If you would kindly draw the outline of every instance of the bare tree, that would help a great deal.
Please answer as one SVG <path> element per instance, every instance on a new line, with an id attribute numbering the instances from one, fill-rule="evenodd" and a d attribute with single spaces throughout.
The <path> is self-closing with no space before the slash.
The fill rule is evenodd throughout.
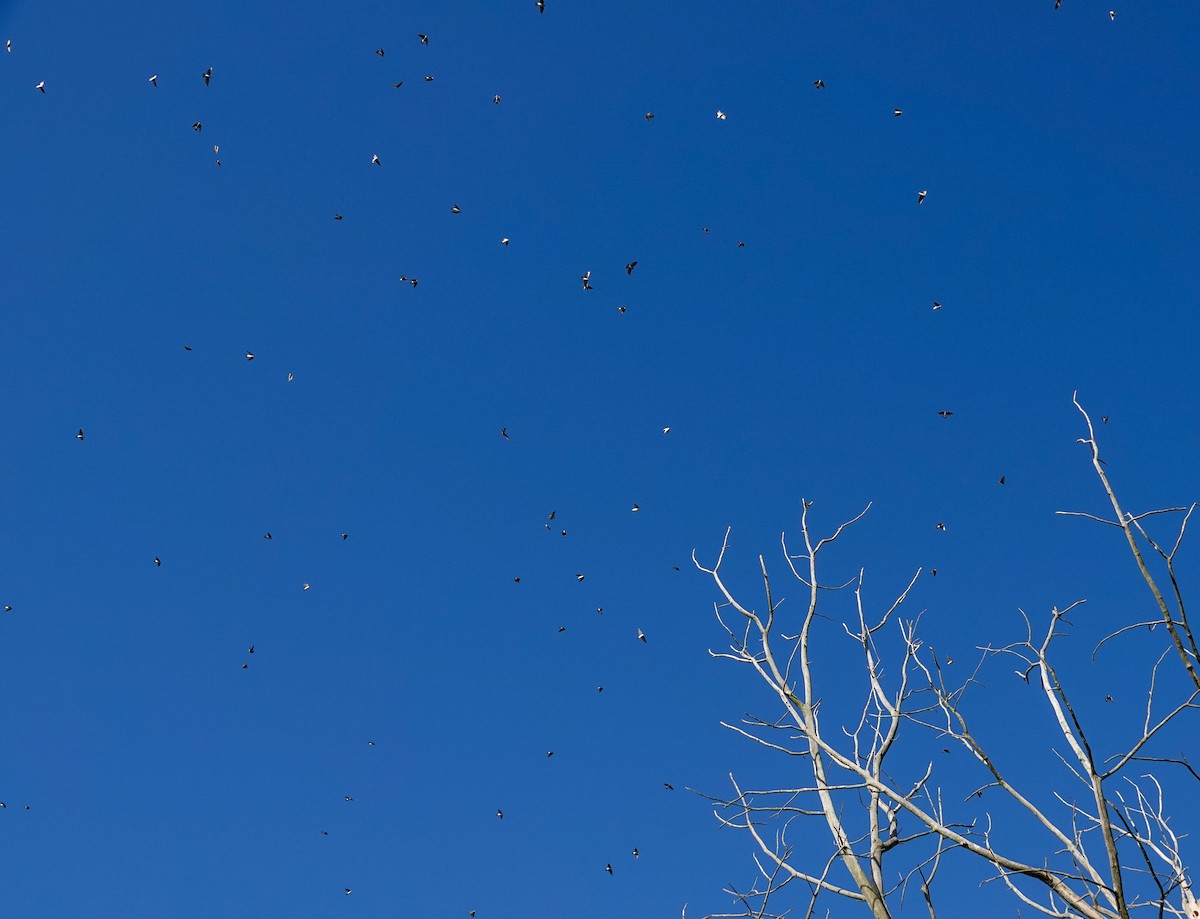
<path id="1" fill-rule="evenodd" d="M 1171 770 L 1189 784 L 1200 779 L 1185 758 L 1164 753 L 1200 704 L 1197 649 L 1173 563 L 1194 506 L 1131 514 L 1122 510 L 1105 470 L 1091 419 L 1081 407 L 1094 469 L 1115 511 L 1115 520 L 1078 514 L 1120 528 L 1162 618 L 1125 625 L 1100 640 L 1095 649 L 1162 626 L 1169 643 L 1146 668 L 1143 717 L 1120 738 L 1089 725 L 1055 666 L 1056 641 L 1073 629 L 1068 617 L 1083 601 L 1050 611 L 1039 627 L 1021 611 L 1022 633 L 1014 642 L 984 646 L 970 675 L 954 683 L 950 663 L 919 637 L 920 616 L 904 620 L 898 612 L 922 577 L 919 569 L 882 609 L 870 613 L 863 571 L 844 585 L 825 583 L 823 558 L 868 509 L 818 539 L 810 525 L 811 502 L 803 502 L 799 553 L 781 537 L 784 560 L 806 597 L 802 608 L 787 616 L 776 597 L 764 558 L 759 558 L 765 602 L 761 613 L 739 602 L 721 575 L 729 547 L 729 530 L 713 564 L 694 563 L 711 577 L 721 598 L 714 610 L 730 644 L 713 655 L 749 668 L 767 688 L 775 714 L 724 726 L 784 758 L 792 773 L 785 787 L 751 788 L 730 774 L 731 795 L 708 796 L 722 825 L 749 834 L 757 870 L 748 889 L 729 888 L 735 908 L 716 917 L 779 917 L 799 906 L 798 915 L 810 917 L 839 901 L 882 919 L 900 914 L 908 897 L 917 911 L 936 917 L 935 882 L 973 860 L 980 879 L 1000 883 L 1023 907 L 1047 916 L 1125 919 L 1137 913 L 1200 917 L 1190 890 L 1180 833 L 1171 824 L 1161 770 Z M 1041 690 L 1018 703 L 1053 726 L 1052 763 L 1031 774 L 1026 765 L 1030 751 L 988 741 L 988 708 L 977 701 L 985 671 Z M 1184 516 L 1169 550 L 1145 530 L 1148 519 L 1173 512 Z M 963 785 L 961 765 L 952 771 L 938 765 L 938 751 L 965 751 L 979 780 Z M 1147 547 L 1163 564 L 1171 589 L 1162 593 L 1142 550 Z M 964 905 L 957 899 L 945 914 L 960 916 Z"/>

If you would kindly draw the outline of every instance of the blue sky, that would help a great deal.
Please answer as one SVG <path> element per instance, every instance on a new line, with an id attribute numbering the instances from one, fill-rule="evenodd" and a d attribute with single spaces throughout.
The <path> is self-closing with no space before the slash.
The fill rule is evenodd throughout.
<path id="1" fill-rule="evenodd" d="M 785 765 L 746 747 L 717 724 L 771 705 L 750 678 L 707 654 L 722 644 L 711 583 L 689 566 L 693 547 L 708 561 L 732 525 L 731 580 L 755 604 L 758 553 L 780 568 L 779 532 L 797 532 L 801 496 L 826 528 L 876 502 L 833 559 L 835 574 L 866 568 L 875 599 L 885 603 L 919 567 L 940 569 L 912 595 L 933 642 L 958 656 L 1020 636 L 1019 615 L 1089 598 L 1066 666 L 1091 704 L 1112 690 L 1114 660 L 1087 663 L 1094 639 L 1149 608 L 1117 532 L 1053 515 L 1058 508 L 1104 512 L 1070 395 L 1109 418 L 1102 446 L 1126 503 L 1136 510 L 1192 500 L 1200 416 L 1193 365 L 1197 328 L 1196 5 L 1176 1 L 1108 10 L 1091 3 L 717 3 L 493 3 L 204 3 L 171 8 L 138 1 L 114 9 L 79 3 L 0 3 L 0 161 L 3 165 L 0 508 L 0 633 L 2 911 L 11 916 L 533 916 L 700 915 L 727 907 L 721 886 L 749 884 L 748 840 L 722 830 L 692 788 L 722 794 L 729 771 L 787 785 Z M 986 696 L 998 743 L 1009 750 L 1030 726 L 1019 708 Z M 1138 721 L 1138 701 L 1117 694 L 1094 718 Z M 967 878 L 981 909 L 1011 915 L 1011 904 Z M 831 667 L 843 646 L 828 632 Z"/>

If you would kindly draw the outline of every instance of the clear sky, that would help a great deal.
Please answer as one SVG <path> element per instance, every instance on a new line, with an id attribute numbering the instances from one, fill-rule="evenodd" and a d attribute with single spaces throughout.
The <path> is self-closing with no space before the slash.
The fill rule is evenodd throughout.
<path id="1" fill-rule="evenodd" d="M 778 534 L 797 531 L 802 496 L 822 530 L 876 502 L 835 554 L 833 575 L 865 569 L 872 598 L 884 604 L 919 567 L 939 569 L 912 594 L 931 641 L 959 658 L 1021 636 L 1020 616 L 1088 597 L 1067 668 L 1095 717 L 1138 724 L 1139 702 L 1115 656 L 1088 663 L 1095 637 L 1150 608 L 1118 533 L 1053 511 L 1104 511 L 1070 394 L 1109 419 L 1101 446 L 1132 510 L 1196 498 L 1198 283 L 1197 4 L 1136 2 L 1114 12 L 1093 2 L 714 2 L 488 2 L 100 3 L 0 1 L 0 252 L 0 601 L 13 609 L 0 617 L 0 912 L 9 917 L 382 917 L 679 916 L 727 909 L 722 885 L 749 886 L 749 839 L 719 828 L 699 791 L 725 793 L 730 770 L 764 785 L 788 785 L 788 765 L 749 749 L 718 722 L 775 710 L 751 677 L 708 656 L 724 639 L 711 611 L 716 592 L 689 559 L 711 560 L 731 525 L 730 580 L 755 606 L 759 552 L 783 575 Z M 983 705 L 999 748 L 1021 761 L 1031 722 L 1017 705 Z M 823 639 L 831 666 L 853 650 L 833 623 Z"/>

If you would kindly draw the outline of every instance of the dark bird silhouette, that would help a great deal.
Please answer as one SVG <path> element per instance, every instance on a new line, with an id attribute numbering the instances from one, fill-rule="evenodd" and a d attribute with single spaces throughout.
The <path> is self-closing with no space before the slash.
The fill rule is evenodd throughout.
<path id="1" fill-rule="evenodd" d="M 511 439 L 507 432 L 507 427 L 502 427 L 500 431 L 501 435 L 506 441 L 510 441 Z"/>
<path id="2" fill-rule="evenodd" d="M 44 80 L 36 84 L 35 88 L 42 92 L 44 95 L 45 91 L 44 85 L 45 81 Z"/>
<path id="3" fill-rule="evenodd" d="M 381 160 L 377 154 L 373 154 L 371 161 L 373 165 L 381 166 Z"/>
<path id="4" fill-rule="evenodd" d="M 453 214 L 461 214 L 461 207 L 456 204 L 452 204 L 451 210 Z"/>
<path id="5" fill-rule="evenodd" d="M 424 77 L 424 81 L 428 82 L 432 82 L 435 78 L 431 75 L 427 75 Z"/>
<path id="6" fill-rule="evenodd" d="M 429 44 L 428 36 L 425 34 L 419 34 L 418 36 L 421 44 L 425 45 Z"/>
<path id="7" fill-rule="evenodd" d="M 903 111 L 897 107 L 893 112 L 894 117 L 899 117 L 903 115 Z"/>
<path id="8" fill-rule="evenodd" d="M 273 538 L 272 534 L 269 531 L 264 534 L 263 538 L 266 540 L 272 540 Z"/>
<path id="9" fill-rule="evenodd" d="M 946 527 L 944 523 L 940 522 L 939 521 L 936 525 L 937 529 L 941 531 L 945 531 Z"/>
<path id="10" fill-rule="evenodd" d="M 589 291 L 594 289 L 590 284 L 590 270 L 584 273 L 581 277 L 582 285 L 584 290 L 589 290 Z"/>
<path id="11" fill-rule="evenodd" d="M 161 561 L 160 557 L 155 556 L 157 557 L 154 557 L 153 561 L 156 567 L 161 567 Z"/>
<path id="12" fill-rule="evenodd" d="M 503 820 L 504 816 L 504 814 L 502 810 L 498 809 L 497 811 L 497 815 L 499 819 Z"/>
<path id="13" fill-rule="evenodd" d="M 492 100 L 494 104 L 498 105 L 501 101 L 501 97 L 499 94 L 495 94 Z"/>
<path id="14" fill-rule="evenodd" d="M 336 221 L 342 221 L 344 218 L 342 214 L 339 213 L 334 215 L 333 219 Z"/>
<path id="15" fill-rule="evenodd" d="M 638 639 L 642 641 L 643 643 L 647 643 L 647 638 L 645 634 L 641 628 L 637 628 L 637 635 Z"/>
<path id="16" fill-rule="evenodd" d="M 669 791 L 673 791 L 674 790 L 674 786 L 672 784 L 668 783 L 663 783 L 664 785 L 664 789 Z"/>
<path id="17" fill-rule="evenodd" d="M 85 441 L 85 436 L 84 431 L 81 427 L 76 434 L 76 439 L 80 441 Z"/>
<path id="18" fill-rule="evenodd" d="M 632 850 L 632 854 L 635 859 L 639 857 L 639 851 L 637 847 L 636 847 Z"/>
<path id="19" fill-rule="evenodd" d="M 375 51 L 375 52 L 378 56 L 383 57 L 385 56 L 385 49 L 381 48 L 380 48 Z"/>
<path id="20" fill-rule="evenodd" d="M 341 535 L 341 539 L 344 541 L 348 539 L 348 533 L 343 532 L 343 533 L 339 534 Z"/>
<path id="21" fill-rule="evenodd" d="M 514 577 L 514 583 L 518 583 L 518 585 L 521 581 L 521 578 L 519 577 Z"/>
<path id="22" fill-rule="evenodd" d="M 202 75 L 206 86 L 210 85 L 213 69 L 211 66 Z"/>
<path id="23" fill-rule="evenodd" d="M 545 10 L 545 4 L 544 0 L 536 0 L 536 5 L 540 14 L 544 14 Z"/>
<path id="24" fill-rule="evenodd" d="M 655 115 L 653 112 L 647 112 L 644 117 L 647 122 L 654 119 Z"/>
<path id="25" fill-rule="evenodd" d="M 636 260 L 629 263 L 624 267 L 626 267 L 627 275 L 632 275 L 633 271 L 639 263 Z"/>
<path id="26" fill-rule="evenodd" d="M 613 869 L 611 863 L 607 863 L 605 871 L 611 875 L 613 875 Z"/>
<path id="27" fill-rule="evenodd" d="M 157 78 L 158 78 L 157 74 L 153 74 L 148 80 L 151 85 L 155 87 L 157 86 Z"/>
<path id="28" fill-rule="evenodd" d="M 813 81 L 813 86 L 818 89 L 825 89 L 825 84 L 822 79 L 817 79 Z"/>
<path id="29" fill-rule="evenodd" d="M 255 356 L 253 352 L 247 351 L 246 350 L 245 355 L 247 361 L 252 361 Z"/>
<path id="30" fill-rule="evenodd" d="M 576 576 L 577 581 L 581 582 L 585 579 L 585 575 L 582 573 L 577 573 Z M 564 534 L 565 536 L 565 532 L 564 530 Z"/>
<path id="31" fill-rule="evenodd" d="M 248 649 L 248 654 L 253 654 L 255 651 L 255 645 L 252 644 Z"/>
<path id="32" fill-rule="evenodd" d="M 922 205 L 927 195 L 927 190 L 922 190 L 917 193 L 917 201 L 918 205 Z"/>
<path id="33" fill-rule="evenodd" d="M 194 131 L 199 132 L 202 130 L 202 123 L 198 121 L 192 124 Z"/>
<path id="34" fill-rule="evenodd" d="M 936 413 L 944 419 L 948 418 L 954 414 L 954 411 L 943 410 Z"/>
<path id="35" fill-rule="evenodd" d="M 1003 475 L 998 479 L 998 483 L 1001 485 L 1005 485 L 1006 483 L 1006 477 L 1007 476 Z"/>

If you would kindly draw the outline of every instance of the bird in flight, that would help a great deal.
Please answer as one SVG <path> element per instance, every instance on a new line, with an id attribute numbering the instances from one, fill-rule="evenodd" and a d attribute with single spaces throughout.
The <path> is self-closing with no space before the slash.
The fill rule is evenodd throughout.
<path id="1" fill-rule="evenodd" d="M 662 432 L 664 435 L 668 435 L 671 429 L 668 425 L 667 427 L 663 427 Z"/>
<path id="2" fill-rule="evenodd" d="M 927 190 L 922 190 L 917 193 L 917 201 L 918 205 L 923 203 L 927 195 Z"/>
<path id="3" fill-rule="evenodd" d="M 719 120 L 727 120 L 727 116 L 726 113 L 720 110 L 716 110 L 716 118 Z"/>
<path id="4" fill-rule="evenodd" d="M 373 165 L 381 166 L 381 160 L 377 154 L 373 154 L 371 161 Z"/>
<path id="5" fill-rule="evenodd" d="M 940 531 L 946 531 L 946 525 L 942 522 L 938 522 L 935 527 Z"/>
<path id="6" fill-rule="evenodd" d="M 213 70 L 210 66 L 202 75 L 206 86 L 210 85 Z"/>
<path id="7" fill-rule="evenodd" d="M 254 353 L 246 350 L 245 356 L 247 361 L 252 361 L 255 357 Z"/>
<path id="8" fill-rule="evenodd" d="M 456 204 L 452 204 L 451 210 L 453 214 L 461 214 L 461 207 Z"/>
<path id="9" fill-rule="evenodd" d="M 11 40 L 7 40 L 6 43 L 6 51 L 11 54 L 12 49 L 12 45 Z"/>
<path id="10" fill-rule="evenodd" d="M 655 115 L 653 112 L 646 112 L 644 117 L 647 122 L 654 119 Z"/>
<path id="11" fill-rule="evenodd" d="M 498 818 L 502 820 L 504 818 L 504 814 L 502 810 L 498 808 L 497 813 Z"/>
<path id="12" fill-rule="evenodd" d="M 954 414 L 953 411 L 943 410 L 936 413 L 945 420 Z"/>
<path id="13" fill-rule="evenodd" d="M 427 82 L 432 82 L 435 78 L 431 75 L 426 75 L 423 79 Z"/>
<path id="14" fill-rule="evenodd" d="M 611 875 L 613 875 L 613 869 L 611 863 L 607 863 L 605 871 Z"/>
<path id="15" fill-rule="evenodd" d="M 44 86 L 45 81 L 43 80 L 38 83 L 35 88 L 42 92 L 44 95 L 45 91 Z"/>
<path id="16" fill-rule="evenodd" d="M 632 854 L 635 859 L 639 857 L 639 851 L 637 847 L 636 847 L 632 850 Z"/>
<path id="17" fill-rule="evenodd" d="M 198 121 L 193 123 L 192 127 L 193 127 L 194 131 L 199 132 L 202 130 L 202 123 Z"/>
<path id="18" fill-rule="evenodd" d="M 637 633 L 638 639 L 642 641 L 643 643 L 647 643 L 647 638 L 645 634 L 641 628 L 637 628 Z"/>
<path id="19" fill-rule="evenodd" d="M 500 431 L 501 435 L 506 441 L 510 441 L 511 439 L 507 432 L 507 427 L 502 427 Z"/>
<path id="20" fill-rule="evenodd" d="M 585 578 L 585 574 L 581 573 L 577 573 L 576 576 L 577 581 L 582 582 Z M 564 530 L 564 534 L 565 536 L 565 532 Z"/>
<path id="21" fill-rule="evenodd" d="M 934 300 L 932 309 L 935 311 L 942 309 L 942 304 L 938 301 Z"/>
<path id="22" fill-rule="evenodd" d="M 507 247 L 510 243 L 510 238 L 506 237 L 502 237 L 500 241 L 501 245 L 505 246 Z"/>
<path id="23" fill-rule="evenodd" d="M 584 290 L 591 290 L 595 289 L 590 285 L 590 269 L 581 276 L 582 285 Z"/>
<path id="24" fill-rule="evenodd" d="M 545 8 L 545 4 L 544 0 L 536 0 L 536 5 L 540 14 L 544 14 Z"/>
<path id="25" fill-rule="evenodd" d="M 998 483 L 1001 485 L 1005 485 L 1006 483 L 1006 477 L 1007 476 L 1003 475 L 998 479 Z"/>
<path id="26" fill-rule="evenodd" d="M 899 108 L 893 110 L 893 117 L 899 117 L 903 115 L 903 111 Z"/>
<path id="27" fill-rule="evenodd" d="M 634 503 L 631 508 L 631 511 L 636 513 L 640 511 L 640 506 L 636 503 Z"/>
<path id="28" fill-rule="evenodd" d="M 632 276 L 633 270 L 638 266 L 638 261 L 634 260 L 626 265 L 625 267 L 628 275 Z"/>
<path id="29" fill-rule="evenodd" d="M 154 557 L 153 561 L 156 567 L 161 567 L 161 561 L 160 557 L 155 556 L 157 557 Z"/>
<path id="30" fill-rule="evenodd" d="M 623 315 L 626 314 L 627 310 L 628 309 L 624 306 L 622 305 L 617 307 L 619 313 Z"/>
<path id="31" fill-rule="evenodd" d="M 375 51 L 375 52 L 378 56 L 383 57 L 385 56 L 385 49 L 381 48 L 380 48 Z"/>
<path id="32" fill-rule="evenodd" d="M 498 105 L 501 101 L 501 97 L 499 94 L 495 94 L 492 99 L 493 103 Z"/>
<path id="33" fill-rule="evenodd" d="M 344 541 L 348 539 L 348 533 L 344 532 L 339 535 L 341 535 L 341 539 Z"/>
<path id="34" fill-rule="evenodd" d="M 425 45 L 429 44 L 428 36 L 425 34 L 419 34 L 418 37 L 421 44 Z"/>
<path id="35" fill-rule="evenodd" d="M 264 534 L 263 538 L 266 540 L 272 540 L 273 538 L 272 534 L 269 531 Z"/>
<path id="36" fill-rule="evenodd" d="M 351 888 L 344 888 L 344 893 L 345 895 L 349 895 L 353 892 Z"/>
<path id="37" fill-rule="evenodd" d="M 75 438 L 80 441 L 85 441 L 85 436 L 83 428 L 80 428 L 77 433 Z"/>
<path id="38" fill-rule="evenodd" d="M 155 74 L 150 77 L 148 81 L 152 86 L 157 87 L 157 81 L 159 75 Z"/>
<path id="39" fill-rule="evenodd" d="M 818 89 L 822 89 L 826 88 L 823 79 L 817 79 L 813 81 L 813 86 Z"/>
<path id="40" fill-rule="evenodd" d="M 669 791 L 673 791 L 674 789 L 673 785 L 669 783 L 663 783 L 664 785 L 664 789 Z"/>

